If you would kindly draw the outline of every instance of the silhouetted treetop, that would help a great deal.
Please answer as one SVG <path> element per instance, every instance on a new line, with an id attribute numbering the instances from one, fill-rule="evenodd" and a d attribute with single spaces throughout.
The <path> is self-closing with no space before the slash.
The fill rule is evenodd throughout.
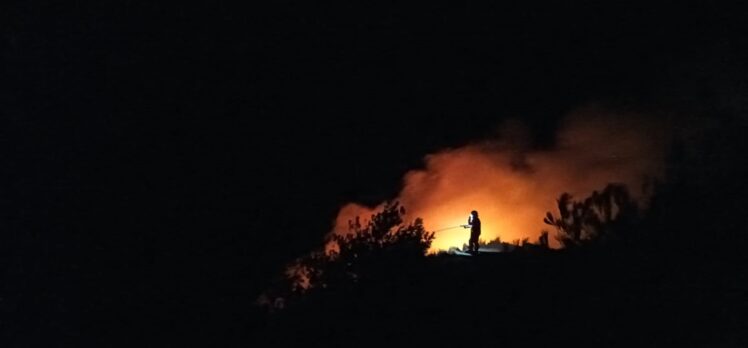
<path id="1" fill-rule="evenodd" d="M 434 238 L 434 233 L 425 230 L 422 219 L 418 218 L 408 224 L 403 223 L 405 209 L 396 202 L 387 202 L 381 212 L 372 215 L 369 221 L 363 225 L 358 217 L 353 221 L 349 221 L 349 232 L 342 234 L 332 234 L 328 240 L 328 250 L 315 252 L 300 260 L 295 267 L 297 277 L 308 289 L 348 285 L 358 282 L 377 272 L 390 272 L 394 268 L 425 256 Z"/>
<path id="2" fill-rule="evenodd" d="M 556 237 L 564 247 L 573 247 L 593 243 L 604 242 L 625 237 L 625 233 L 640 219 L 640 212 L 637 204 L 630 195 L 624 184 L 608 184 L 601 192 L 595 191 L 587 198 L 582 201 L 574 201 L 572 195 L 563 192 L 557 200 L 557 205 L 560 216 L 555 216 L 549 211 L 543 221 L 547 224 L 556 227 L 557 233 Z"/>

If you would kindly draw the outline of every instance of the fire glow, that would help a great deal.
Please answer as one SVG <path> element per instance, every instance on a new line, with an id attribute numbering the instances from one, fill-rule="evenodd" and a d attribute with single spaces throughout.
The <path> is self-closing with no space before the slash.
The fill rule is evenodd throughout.
<path id="1" fill-rule="evenodd" d="M 498 139 L 443 151 L 425 156 L 425 169 L 411 171 L 405 174 L 401 191 L 396 199 L 406 208 L 406 223 L 418 217 L 423 218 L 426 229 L 437 233 L 431 251 L 445 250 L 452 246 L 462 247 L 469 237 L 469 231 L 461 228 L 438 231 L 445 228 L 465 224 L 470 210 L 478 210 L 482 221 L 482 240 L 490 240 L 500 236 L 503 242 L 526 238 L 532 242 L 536 241 L 542 230 L 549 228 L 541 222 L 547 211 L 555 212 L 556 198 L 565 191 L 577 198 L 582 198 L 612 182 L 626 184 L 634 197 L 642 201 L 647 197 L 642 188 L 646 183 L 663 175 L 666 147 L 669 142 L 660 125 L 636 115 L 616 113 L 589 106 L 568 116 L 557 133 L 554 148 L 544 150 L 530 150 L 520 126 L 504 127 Z M 333 233 L 347 233 L 349 221 L 359 215 L 364 221 L 381 208 L 349 203 L 341 208 L 336 218 Z M 551 246 L 559 246 L 551 237 Z"/>

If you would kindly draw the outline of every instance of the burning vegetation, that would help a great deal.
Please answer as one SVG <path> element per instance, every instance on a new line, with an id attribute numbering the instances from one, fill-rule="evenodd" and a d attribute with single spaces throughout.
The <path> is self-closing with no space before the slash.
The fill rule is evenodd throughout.
<path id="1" fill-rule="evenodd" d="M 504 240 L 538 240 L 546 226 L 542 221 L 547 212 L 557 208 L 556 198 L 564 192 L 574 197 L 586 197 L 612 183 L 628 187 L 627 197 L 644 207 L 649 194 L 648 187 L 663 174 L 665 157 L 670 140 L 663 123 L 635 114 L 623 114 L 597 107 L 591 106 L 569 114 L 558 133 L 551 148 L 539 149 L 528 142 L 525 132 L 516 123 L 506 126 L 496 139 L 445 150 L 425 157 L 425 168 L 411 171 L 405 174 L 401 191 L 395 199 L 409 209 L 404 218 L 407 222 L 422 217 L 426 230 L 436 232 L 430 251 L 446 250 L 454 246 L 461 246 L 469 235 L 460 229 L 445 229 L 449 227 L 464 224 L 470 211 L 475 209 L 480 211 L 483 227 L 482 239 L 490 240 L 499 237 Z M 372 208 L 352 202 L 340 208 L 333 230 L 335 234 L 346 234 L 349 230 L 349 222 L 368 217 L 383 208 L 383 204 Z M 549 241 L 552 247 L 562 246 L 554 237 Z"/>

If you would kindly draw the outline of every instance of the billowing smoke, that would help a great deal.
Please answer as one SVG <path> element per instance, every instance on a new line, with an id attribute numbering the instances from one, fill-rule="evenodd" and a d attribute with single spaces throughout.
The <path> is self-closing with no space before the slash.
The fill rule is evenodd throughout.
<path id="1" fill-rule="evenodd" d="M 407 210 L 407 221 L 421 216 L 428 230 L 437 232 L 431 251 L 462 245 L 467 242 L 469 232 L 463 229 L 437 230 L 467 223 L 468 212 L 475 210 L 479 211 L 483 227 L 482 239 L 489 240 L 500 236 L 503 242 L 526 238 L 535 241 L 543 229 L 549 228 L 541 222 L 547 211 L 555 211 L 555 199 L 565 191 L 578 198 L 583 198 L 612 182 L 626 184 L 634 197 L 642 201 L 647 197 L 643 187 L 653 179 L 662 177 L 664 169 L 664 160 L 669 142 L 669 135 L 661 122 L 638 114 L 615 112 L 598 107 L 590 106 L 572 113 L 565 118 L 558 130 L 553 148 L 544 150 L 533 150 L 520 122 L 507 122 L 496 139 L 443 151 L 425 156 L 425 169 L 411 171 L 405 174 L 402 190 L 396 198 Z M 335 222 L 333 233 L 347 233 L 349 221 L 359 215 L 364 221 L 380 208 L 351 203 L 341 208 Z M 555 241 L 550 237 L 552 247 Z"/>

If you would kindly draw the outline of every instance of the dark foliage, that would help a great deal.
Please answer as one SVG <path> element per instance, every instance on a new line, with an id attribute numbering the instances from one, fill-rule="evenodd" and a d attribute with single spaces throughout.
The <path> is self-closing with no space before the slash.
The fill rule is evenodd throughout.
<path id="1" fill-rule="evenodd" d="M 434 238 L 434 233 L 426 231 L 420 218 L 409 224 L 403 224 L 405 209 L 396 202 L 388 202 L 381 211 L 372 215 L 369 221 L 362 225 L 359 218 L 349 222 L 350 230 L 345 234 L 332 234 L 329 238 L 327 245 L 328 250 L 314 252 L 295 263 L 292 267 L 294 282 L 297 286 L 295 290 L 304 292 L 312 289 L 349 286 L 354 283 L 367 282 L 380 276 L 382 272 L 395 272 L 402 264 L 410 264 L 424 258 Z M 301 283 L 304 289 L 298 288 Z"/>
<path id="2" fill-rule="evenodd" d="M 486 344 L 498 346 L 541 346 L 574 344 L 585 346 L 742 346 L 748 343 L 747 302 L 743 296 L 748 289 L 744 254 L 735 246 L 745 242 L 746 237 L 722 229 L 731 225 L 731 219 L 720 219 L 715 215 L 697 217 L 714 201 L 695 199 L 704 189 L 688 180 L 657 184 L 647 211 L 639 209 L 623 186 L 612 184 L 581 202 L 575 202 L 566 193 L 559 198 L 560 217 L 546 216 L 546 222 L 556 226 L 566 248 L 552 251 L 542 247 L 548 236 L 545 232 L 536 244 L 518 241 L 512 252 L 474 257 L 462 257 L 443 254 L 417 259 L 402 258 L 396 268 L 384 261 L 367 263 L 379 271 L 366 270 L 377 277 L 364 284 L 344 280 L 349 286 L 310 293 L 286 309 L 269 315 L 256 332 L 258 344 L 273 346 L 319 345 L 380 347 L 384 345 L 457 345 Z M 731 244 L 709 241 L 707 230 L 714 236 L 733 236 Z M 509 245 L 497 240 L 483 244 Z"/>
<path id="3" fill-rule="evenodd" d="M 626 237 L 626 233 L 634 233 L 634 228 L 640 218 L 637 203 L 633 200 L 625 186 L 620 184 L 609 184 L 601 192 L 595 191 L 587 198 L 582 201 L 574 201 L 570 194 L 564 193 L 558 198 L 557 203 L 560 216 L 555 216 L 549 211 L 543 221 L 547 224 L 554 226 L 557 230 L 556 238 L 561 242 L 564 247 L 576 247 L 593 243 L 603 243 Z"/>

